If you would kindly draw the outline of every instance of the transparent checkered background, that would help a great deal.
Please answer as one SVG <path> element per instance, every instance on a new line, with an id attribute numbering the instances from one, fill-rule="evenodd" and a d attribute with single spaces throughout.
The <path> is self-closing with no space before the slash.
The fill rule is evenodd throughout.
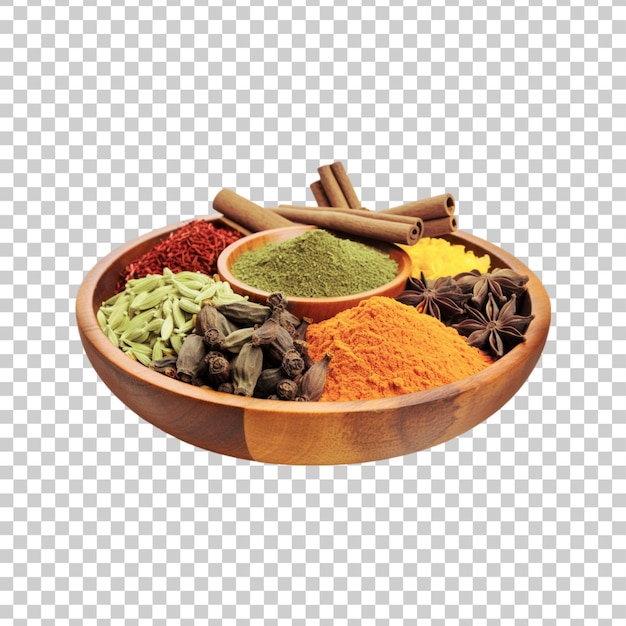
<path id="1" fill-rule="evenodd" d="M 462 0 L 416 4 L 304 0 L 240 3 L 120 2 L 18 0 L 0 3 L 0 211 L 1 471 L 0 622 L 4 624 L 380 624 L 626 624 L 626 280 L 626 9 L 607 1 L 523 3 Z M 541 362 L 516 397 L 490 419 L 456 440 L 426 451 L 382 462 L 332 467 L 289 467 L 242 461 L 194 448 L 160 432 L 127 409 L 102 384 L 84 355 L 75 326 L 74 298 L 85 273 L 113 248 L 150 230 L 208 213 L 216 191 L 227 186 L 263 205 L 308 202 L 319 164 L 342 160 L 366 206 L 378 208 L 448 191 L 457 197 L 460 228 L 512 251 L 543 279 L 553 302 L 553 326 Z"/>

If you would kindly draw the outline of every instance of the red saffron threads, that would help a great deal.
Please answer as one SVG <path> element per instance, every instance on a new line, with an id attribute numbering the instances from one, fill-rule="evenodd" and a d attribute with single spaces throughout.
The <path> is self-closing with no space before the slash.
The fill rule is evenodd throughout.
<path id="1" fill-rule="evenodd" d="M 172 233 L 141 257 L 130 262 L 126 267 L 117 286 L 116 292 L 121 291 L 128 280 L 145 277 L 150 274 L 161 274 L 166 267 L 173 272 L 187 271 L 198 272 L 211 276 L 217 272 L 217 259 L 220 253 L 229 245 L 244 235 L 229 227 L 216 226 L 211 222 L 202 219 L 198 219 L 184 225 Z"/>

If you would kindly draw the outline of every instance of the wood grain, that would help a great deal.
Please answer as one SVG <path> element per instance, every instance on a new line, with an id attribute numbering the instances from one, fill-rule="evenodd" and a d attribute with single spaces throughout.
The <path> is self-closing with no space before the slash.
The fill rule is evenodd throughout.
<path id="1" fill-rule="evenodd" d="M 102 301 L 112 295 L 119 275 L 128 261 L 142 254 L 182 224 L 178 224 L 158 230 L 119 247 L 104 258 L 88 273 L 79 289 L 76 300 L 77 324 L 87 356 L 104 383 L 135 413 L 158 428 L 190 444 L 225 455 L 262 462 L 312 465 L 358 463 L 405 455 L 440 444 L 473 428 L 504 406 L 526 381 L 541 355 L 550 327 L 550 299 L 539 279 L 520 261 L 505 251 L 483 240 L 459 231 L 444 237 L 454 243 L 461 243 L 479 255 L 490 254 L 493 267 L 509 267 L 530 277 L 524 312 L 536 315 L 526 334 L 526 342 L 519 345 L 497 362 L 470 378 L 435 389 L 393 398 L 352 402 L 300 403 L 237 397 L 191 386 L 156 373 L 128 358 L 110 343 L 97 325 L 96 312 Z"/>

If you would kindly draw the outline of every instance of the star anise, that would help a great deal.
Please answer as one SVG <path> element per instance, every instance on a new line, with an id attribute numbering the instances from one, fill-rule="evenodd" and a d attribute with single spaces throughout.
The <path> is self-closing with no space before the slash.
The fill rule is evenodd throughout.
<path id="1" fill-rule="evenodd" d="M 484 313 L 470 306 L 466 306 L 466 312 L 470 317 L 452 326 L 461 334 L 467 337 L 466 342 L 471 345 L 490 353 L 497 358 L 501 357 L 515 346 L 525 340 L 524 335 L 530 323 L 534 319 L 534 315 L 524 316 L 516 314 L 516 303 L 517 297 L 515 293 L 499 308 L 493 293 L 488 292 Z"/>
<path id="2" fill-rule="evenodd" d="M 422 312 L 432 316 L 444 323 L 450 325 L 452 321 L 464 312 L 462 307 L 469 297 L 469 294 L 465 294 L 455 282 L 449 277 L 442 277 L 433 281 L 425 279 L 424 274 L 421 272 L 421 278 L 412 277 L 407 280 L 407 289 L 395 299 L 410 306 L 414 306 Z"/>
<path id="3" fill-rule="evenodd" d="M 476 270 L 459 274 L 453 278 L 462 291 L 471 292 L 471 303 L 476 306 L 479 310 L 483 310 L 487 302 L 488 294 L 492 293 L 498 304 L 504 304 L 512 294 L 518 295 L 525 290 L 528 276 L 523 276 L 508 268 L 504 269 L 495 268 L 492 272 L 482 274 Z"/>

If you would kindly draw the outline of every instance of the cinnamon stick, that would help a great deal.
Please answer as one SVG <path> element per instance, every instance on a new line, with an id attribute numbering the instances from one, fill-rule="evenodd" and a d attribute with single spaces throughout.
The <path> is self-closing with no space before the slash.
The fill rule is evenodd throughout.
<path id="1" fill-rule="evenodd" d="M 330 206 L 330 202 L 327 196 L 323 186 L 320 181 L 316 181 L 310 185 L 310 188 L 316 201 L 318 206 L 323 207 Z"/>
<path id="2" fill-rule="evenodd" d="M 357 196 L 353 186 L 342 163 L 338 161 L 330 165 L 331 170 L 348 204 L 349 208 L 354 209 L 361 209 L 361 203 Z"/>
<path id="3" fill-rule="evenodd" d="M 350 208 L 347 200 L 340 186 L 335 177 L 330 165 L 326 165 L 318 167 L 318 172 L 320 176 L 320 181 L 326 194 L 331 206 L 346 208 Z"/>
<path id="4" fill-rule="evenodd" d="M 425 221 L 452 216 L 455 210 L 455 199 L 451 194 L 447 193 L 436 196 L 404 204 L 399 206 L 386 209 L 381 212 L 385 213 L 407 215 L 418 217 Z"/>
<path id="5" fill-rule="evenodd" d="M 277 207 L 269 211 L 298 223 L 314 225 L 324 229 L 337 231 L 359 237 L 383 241 L 390 243 L 398 243 L 408 245 L 413 245 L 418 241 L 422 234 L 417 223 L 406 224 L 391 220 L 374 219 L 360 215 L 355 215 L 353 210 L 344 212 L 329 210 L 325 207 L 309 209 L 305 208 L 293 208 Z"/>
<path id="6" fill-rule="evenodd" d="M 423 228 L 423 221 L 419 218 L 401 215 L 392 214 L 374 211 L 366 209 L 349 209 L 337 207 L 323 207 L 325 211 L 330 211 L 355 216 L 362 216 L 362 217 L 405 224 L 411 224 L 416 226 L 421 232 Z M 278 205 L 278 209 L 296 209 L 317 210 L 314 208 L 297 205 L 285 205 Z"/>
<path id="7" fill-rule="evenodd" d="M 457 220 L 455 216 L 450 216 L 429 220 L 423 221 L 423 227 L 422 237 L 435 237 L 455 232 L 458 228 Z"/>
<path id="8" fill-rule="evenodd" d="M 213 208 L 235 222 L 254 232 L 276 228 L 293 226 L 295 224 L 288 219 L 258 205 L 228 189 L 222 189 L 215 197 L 213 201 Z"/>

